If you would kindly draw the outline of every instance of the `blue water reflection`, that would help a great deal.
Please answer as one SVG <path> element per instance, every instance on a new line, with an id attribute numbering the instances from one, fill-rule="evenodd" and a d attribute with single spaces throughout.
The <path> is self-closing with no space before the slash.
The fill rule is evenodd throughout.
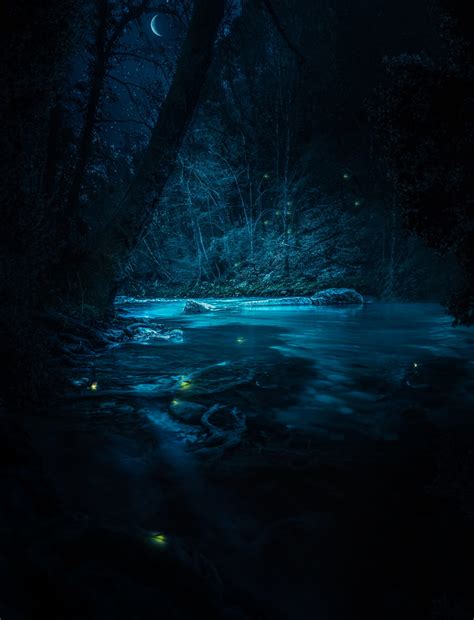
<path id="1" fill-rule="evenodd" d="M 349 433 L 366 433 L 390 438 L 398 435 L 400 411 L 415 407 L 426 409 L 435 423 L 469 423 L 473 406 L 474 368 L 472 358 L 474 335 L 471 330 L 451 327 L 450 320 L 436 304 L 371 304 L 354 307 L 272 306 L 246 305 L 244 300 L 205 300 L 218 308 L 214 312 L 196 315 L 183 315 L 184 300 L 154 300 L 123 302 L 119 310 L 130 317 L 157 319 L 167 327 L 183 328 L 184 343 L 127 344 L 108 353 L 101 361 L 106 380 L 122 383 L 139 395 L 164 399 L 181 398 L 210 405 L 214 402 L 240 406 L 250 415 L 266 415 L 291 428 L 303 428 L 339 438 Z"/>

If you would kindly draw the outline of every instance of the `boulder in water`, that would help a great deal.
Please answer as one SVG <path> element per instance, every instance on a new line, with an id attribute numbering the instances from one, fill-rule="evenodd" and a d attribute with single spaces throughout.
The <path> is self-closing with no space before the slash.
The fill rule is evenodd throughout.
<path id="1" fill-rule="evenodd" d="M 364 300 L 362 295 L 353 289 L 345 288 L 330 288 L 317 293 L 310 298 L 313 305 L 340 305 L 359 304 L 363 304 Z"/>
<path id="2" fill-rule="evenodd" d="M 203 415 L 208 409 L 204 406 L 197 403 L 175 399 L 172 402 L 170 406 L 170 413 L 182 422 L 190 424 L 199 424 L 200 421 Z"/>
<path id="3" fill-rule="evenodd" d="M 184 314 L 198 314 L 210 312 L 216 310 L 215 306 L 213 306 L 204 302 L 198 302 L 190 299 L 186 301 L 184 309 Z"/>
<path id="4" fill-rule="evenodd" d="M 133 334 L 132 339 L 143 343 L 157 340 L 161 340 L 175 342 L 183 342 L 183 331 L 179 329 L 166 329 L 161 326 L 155 328 L 143 326 L 135 328 L 132 332 L 129 328 L 129 332 Z"/>

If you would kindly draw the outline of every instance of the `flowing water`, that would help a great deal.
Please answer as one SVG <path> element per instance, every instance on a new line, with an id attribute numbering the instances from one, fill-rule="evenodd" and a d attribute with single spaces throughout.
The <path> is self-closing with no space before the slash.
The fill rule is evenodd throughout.
<path id="1" fill-rule="evenodd" d="M 474 393 L 473 331 L 453 327 L 439 306 L 432 304 L 370 304 L 340 308 L 331 307 L 250 305 L 247 300 L 209 300 L 217 309 L 207 314 L 185 315 L 183 300 L 121 300 L 117 310 L 131 320 L 157 320 L 171 339 L 145 327 L 140 338 L 108 349 L 75 376 L 76 386 L 44 432 L 54 475 L 66 508 L 104 526 L 143 533 L 162 532 L 159 544 L 186 540 L 217 567 L 224 593 L 236 589 L 265 607 L 258 615 L 250 602 L 241 617 L 278 618 L 345 618 L 355 604 L 364 609 L 367 581 L 377 584 L 374 604 L 383 617 L 392 617 L 394 600 L 417 612 L 416 597 L 424 602 L 432 595 L 420 585 L 420 572 L 428 575 L 441 556 L 440 571 L 451 570 L 450 548 L 438 549 L 448 517 L 428 521 L 426 515 L 444 515 L 444 509 L 427 507 L 426 488 L 434 473 L 432 436 L 453 429 L 462 436 L 472 432 Z"/>
<path id="2" fill-rule="evenodd" d="M 96 364 L 96 378 L 101 390 L 113 389 L 124 392 L 132 405 L 141 398 L 155 404 L 156 414 L 180 400 L 238 406 L 248 415 L 270 416 L 290 428 L 301 428 L 337 436 L 349 433 L 378 435 L 388 438 L 396 435 L 400 410 L 412 406 L 428 407 L 433 423 L 469 423 L 473 409 L 474 389 L 473 331 L 463 328 L 452 328 L 450 320 L 436 304 L 370 304 L 359 307 L 335 307 L 245 305 L 245 300 L 211 301 L 219 310 L 208 314 L 183 315 L 184 301 L 125 302 L 121 309 L 127 316 L 155 319 L 167 327 L 183 329 L 182 342 L 170 342 L 152 339 L 122 345 L 107 352 Z"/>

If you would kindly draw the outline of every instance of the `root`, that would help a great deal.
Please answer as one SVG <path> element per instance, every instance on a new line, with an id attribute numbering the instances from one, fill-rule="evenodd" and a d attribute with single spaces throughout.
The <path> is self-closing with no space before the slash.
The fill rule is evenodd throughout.
<path id="1" fill-rule="evenodd" d="M 221 405 L 217 404 L 202 415 L 201 422 L 202 426 L 207 430 L 209 434 L 205 440 L 197 446 L 193 446 L 193 450 L 204 456 L 209 456 L 213 458 L 220 458 L 227 451 L 238 446 L 241 442 L 246 429 L 246 420 L 244 415 L 235 407 L 230 410 Z M 231 423 L 230 427 L 226 428 L 222 428 L 211 421 L 211 417 L 219 413 L 224 414 L 227 426 Z"/>

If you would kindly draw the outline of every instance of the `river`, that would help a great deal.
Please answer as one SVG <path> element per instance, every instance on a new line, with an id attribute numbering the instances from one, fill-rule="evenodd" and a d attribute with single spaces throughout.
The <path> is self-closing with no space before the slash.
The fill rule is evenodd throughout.
<path id="1" fill-rule="evenodd" d="M 96 364 L 96 378 L 102 390 L 112 387 L 135 392 L 137 401 L 144 396 L 165 407 L 174 401 L 181 400 L 239 406 L 249 415 L 271 416 L 291 428 L 302 428 L 339 437 L 345 433 L 364 433 L 396 438 L 397 414 L 404 408 L 414 406 L 429 407 L 432 422 L 469 422 L 473 404 L 474 363 L 472 357 L 474 335 L 470 329 L 451 327 L 451 321 L 436 304 L 368 304 L 360 307 L 266 306 L 245 306 L 242 300 L 211 301 L 220 311 L 198 315 L 183 315 L 184 301 L 126 302 L 121 308 L 126 315 L 141 318 L 157 319 L 168 328 L 180 328 L 184 332 L 182 342 L 168 342 L 149 340 L 126 344 L 108 351 Z"/>
<path id="2" fill-rule="evenodd" d="M 73 377 L 75 384 L 59 411 L 52 412 L 50 426 L 41 422 L 50 470 L 66 509 L 103 528 L 130 532 L 174 549 L 192 548 L 209 562 L 223 600 L 230 618 L 327 618 L 360 617 L 369 610 L 385 618 L 424 616 L 436 595 L 436 583 L 456 577 L 456 587 L 462 588 L 462 572 L 456 572 L 453 551 L 462 545 L 466 532 L 458 523 L 459 497 L 446 505 L 446 494 L 463 485 L 451 465 L 458 457 L 465 437 L 472 436 L 474 394 L 473 331 L 456 327 L 436 304 L 366 304 L 362 306 L 333 307 L 249 305 L 247 300 L 209 300 L 217 309 L 207 314 L 185 315 L 183 300 L 121 300 L 116 309 L 130 320 L 159 320 L 170 340 L 145 329 L 141 338 L 109 348 Z M 449 541 L 442 542 L 447 527 L 452 532 Z"/>

